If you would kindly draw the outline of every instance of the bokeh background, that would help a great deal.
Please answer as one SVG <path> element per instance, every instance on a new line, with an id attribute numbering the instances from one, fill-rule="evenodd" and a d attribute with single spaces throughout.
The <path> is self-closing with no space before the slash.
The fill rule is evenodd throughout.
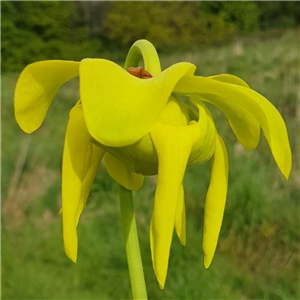
<path id="1" fill-rule="evenodd" d="M 228 198 L 222 229 L 214 261 L 209 270 L 203 269 L 202 236 L 204 200 L 209 181 L 210 167 L 209 162 L 187 170 L 185 180 L 187 215 L 187 247 L 182 247 L 174 235 L 168 276 L 165 290 L 159 290 L 152 268 L 149 247 L 149 229 L 156 178 L 148 177 L 141 191 L 134 194 L 139 235 L 149 299 L 299 299 L 299 121 L 300 115 L 299 96 L 299 6 L 297 2 L 82 2 L 19 2 L 1 1 L 2 131 L 2 299 L 131 299 L 131 294 L 127 266 L 121 231 L 117 185 L 101 166 L 79 227 L 79 254 L 77 266 L 70 262 L 64 255 L 62 242 L 60 210 L 61 164 L 63 140 L 69 111 L 79 97 L 77 78 L 60 88 L 43 125 L 34 135 L 26 136 L 15 123 L 13 109 L 13 93 L 18 75 L 24 66 L 34 61 L 46 59 L 60 59 L 79 60 L 86 57 L 99 57 L 114 60 L 122 66 L 131 43 L 140 38 L 147 38 L 158 48 L 163 68 L 180 61 L 188 61 L 198 65 L 197 74 L 205 76 L 222 73 L 229 73 L 239 76 L 274 103 L 287 123 L 293 155 L 293 168 L 290 179 L 287 183 L 277 169 L 264 138 L 254 152 L 246 151 L 239 145 L 223 115 L 218 110 L 213 111 L 217 126 L 229 148 L 230 172 Z"/>

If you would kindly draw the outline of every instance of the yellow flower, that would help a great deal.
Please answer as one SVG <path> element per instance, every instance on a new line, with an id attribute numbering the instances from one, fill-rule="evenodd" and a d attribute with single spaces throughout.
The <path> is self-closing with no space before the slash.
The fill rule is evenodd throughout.
<path id="1" fill-rule="evenodd" d="M 251 89 L 244 81 L 234 76 L 225 74 L 205 78 L 194 74 L 196 68 L 193 64 L 185 62 L 176 64 L 161 72 L 159 60 L 155 48 L 148 41 L 140 40 L 133 45 L 129 52 L 124 69 L 112 62 L 104 59 L 85 59 L 80 62 L 66 61 L 44 61 L 31 64 L 24 69 L 18 80 L 15 92 L 15 114 L 17 122 L 26 133 L 31 133 L 40 127 L 55 95 L 60 86 L 72 78 L 79 76 L 80 82 L 80 99 L 71 111 L 66 133 L 63 157 L 62 186 L 62 212 L 64 245 L 67 256 L 75 263 L 77 258 L 77 237 L 76 228 L 87 199 L 99 165 L 102 159 L 108 172 L 116 181 L 129 190 L 139 190 L 143 183 L 143 175 L 158 175 L 150 233 L 151 248 L 153 265 L 160 287 L 164 287 L 168 266 L 170 248 L 174 225 L 182 245 L 186 242 L 185 227 L 185 212 L 183 179 L 186 167 L 202 163 L 212 158 L 211 179 L 205 202 L 203 246 L 205 267 L 208 268 L 213 258 L 222 222 L 227 192 L 228 170 L 228 160 L 226 146 L 216 130 L 212 116 L 204 103 L 211 103 L 223 112 L 239 142 L 247 149 L 254 149 L 259 141 L 261 128 L 267 140 L 274 158 L 283 175 L 288 178 L 291 167 L 291 153 L 285 123 L 276 108 L 264 97 Z M 141 55 L 144 61 L 145 70 L 154 77 L 138 78 L 126 71 L 130 67 L 137 66 Z M 189 100 L 182 100 L 181 96 L 186 96 Z"/>

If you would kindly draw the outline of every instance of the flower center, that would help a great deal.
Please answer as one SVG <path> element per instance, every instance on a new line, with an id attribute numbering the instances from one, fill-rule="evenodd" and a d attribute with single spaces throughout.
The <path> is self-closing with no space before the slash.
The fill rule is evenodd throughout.
<path id="1" fill-rule="evenodd" d="M 154 77 L 152 75 L 143 68 L 141 67 L 129 67 L 127 70 L 130 74 L 136 77 L 144 79 L 150 78 Z"/>

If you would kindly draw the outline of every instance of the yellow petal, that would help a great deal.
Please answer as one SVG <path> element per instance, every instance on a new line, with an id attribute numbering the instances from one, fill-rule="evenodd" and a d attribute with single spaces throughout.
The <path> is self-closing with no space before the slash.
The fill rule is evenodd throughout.
<path id="1" fill-rule="evenodd" d="M 254 117 L 261 127 L 267 140 L 276 163 L 284 176 L 288 178 L 291 168 L 291 153 L 286 126 L 280 114 L 272 104 L 265 97 L 250 89 L 242 86 L 221 82 L 207 78 L 192 76 L 186 76 L 180 80 L 174 89 L 174 92 L 187 95 L 199 95 L 203 96 L 203 100 L 213 104 L 226 113 L 227 109 L 231 109 L 238 116 L 241 110 L 246 110 Z"/>
<path id="2" fill-rule="evenodd" d="M 97 154 L 97 158 L 95 162 L 95 155 L 91 141 L 91 138 L 86 128 L 83 112 L 81 106 L 77 106 L 72 109 L 66 132 L 63 157 L 62 178 L 62 209 L 63 231 L 64 246 L 66 255 L 75 263 L 77 259 L 77 254 L 78 242 L 76 228 L 80 213 L 82 210 L 86 201 L 91 184 L 102 156 L 101 151 Z"/>
<path id="3" fill-rule="evenodd" d="M 212 261 L 215 251 L 222 223 L 226 200 L 227 193 L 228 177 L 228 157 L 226 147 L 221 137 L 220 138 L 219 134 L 216 143 L 216 147 L 212 162 L 210 185 L 206 196 L 204 214 L 203 243 L 204 258 L 204 262 L 205 268 L 208 268 Z"/>
<path id="4" fill-rule="evenodd" d="M 221 107 L 223 108 L 219 107 L 228 119 L 229 124 L 238 140 L 242 145 L 245 149 L 249 150 L 254 149 L 257 147 L 260 137 L 260 127 L 258 123 L 252 115 L 244 109 L 240 108 L 239 110 L 235 110 L 225 104 Z M 203 101 L 210 102 L 208 97 L 201 96 L 194 98 Z"/>
<path id="5" fill-rule="evenodd" d="M 175 224 L 175 229 L 178 237 L 181 244 L 185 246 L 186 244 L 186 213 L 185 206 L 184 191 L 183 184 L 181 184 L 178 199 L 176 211 Z"/>
<path id="6" fill-rule="evenodd" d="M 143 176 L 130 171 L 127 167 L 116 158 L 112 155 L 108 153 L 106 153 L 104 157 L 104 164 L 106 169 L 112 178 L 118 183 L 124 187 L 129 190 L 138 190 L 142 187 L 144 178 Z"/>
<path id="7" fill-rule="evenodd" d="M 238 111 L 234 111 L 229 107 L 224 107 L 223 111 L 228 119 L 230 125 L 239 142 L 242 144 L 245 149 L 250 150 L 256 148 L 260 139 L 260 127 L 258 123 L 252 115 L 246 110 L 240 107 Z M 242 86 L 248 88 L 250 88 L 248 84 L 240 78 L 233 75 L 227 74 L 219 74 L 221 75 L 210 76 L 208 78 L 220 81 L 220 82 L 229 83 Z"/>
<path id="8" fill-rule="evenodd" d="M 184 175 L 185 170 L 192 147 L 199 135 L 197 124 L 194 123 L 188 126 L 176 126 L 161 124 L 156 124 L 150 133 L 158 156 L 158 178 L 153 211 L 150 229 L 150 240 L 153 266 L 160 288 L 163 290 L 167 273 L 170 249 L 175 221 L 176 210 Z"/>
<path id="9" fill-rule="evenodd" d="M 197 125 L 199 129 L 199 135 L 197 140 L 192 149 L 188 164 L 189 166 L 193 166 L 204 162 L 210 159 L 214 153 L 216 140 L 216 131 L 213 119 L 210 112 L 204 104 L 200 100 L 194 101 L 192 98 L 192 101 L 198 109 L 198 120 Z"/>
<path id="10" fill-rule="evenodd" d="M 79 206 L 76 217 L 76 226 L 78 225 L 80 218 L 81 214 L 83 211 L 85 207 L 90 191 L 98 170 L 100 164 L 102 159 L 105 152 L 100 148 L 93 144 L 92 147 L 92 157 L 86 174 L 82 182 L 82 197 L 80 203 L 79 201 Z M 59 212 L 60 216 L 62 213 L 62 207 Z"/>
<path id="11" fill-rule="evenodd" d="M 80 90 L 82 103 L 88 130 L 94 139 L 100 143 L 109 146 L 120 147 L 132 144 L 140 139 L 148 133 L 158 119 L 165 106 L 174 87 L 178 80 L 183 76 L 194 72 L 195 66 L 189 63 L 182 63 L 176 64 L 150 79 L 141 79 L 133 76 L 117 65 L 107 60 L 99 59 L 84 59 L 80 65 Z"/>
<path id="12" fill-rule="evenodd" d="M 187 106 L 182 103 L 183 102 L 178 99 L 177 99 L 172 95 L 171 95 L 158 120 L 158 123 L 160 123 L 172 125 L 186 125 L 188 124 L 190 120 Z"/>
<path id="13" fill-rule="evenodd" d="M 230 74 L 217 74 L 219 75 L 209 76 L 208 78 L 220 81 L 221 82 L 227 83 L 231 83 L 237 85 L 244 86 L 242 87 L 250 88 L 250 87 L 245 81 L 238 77 Z"/>
<path id="14" fill-rule="evenodd" d="M 77 227 L 82 211 L 84 210 L 91 188 L 94 181 L 100 164 L 103 157 L 105 153 L 105 151 L 93 144 L 92 145 L 92 151 L 90 163 L 88 167 L 88 169 L 84 178 L 82 182 L 82 201 L 80 201 L 80 202 L 76 218 L 76 225 Z"/>
<path id="15" fill-rule="evenodd" d="M 53 99 L 60 86 L 69 80 L 79 75 L 79 63 L 72 61 L 64 61 L 54 60 L 52 61 L 42 61 L 30 64 L 23 70 L 19 77 L 16 85 L 14 98 L 15 116 L 17 122 L 23 131 L 27 133 L 31 133 L 40 127 L 52 102 Z"/>

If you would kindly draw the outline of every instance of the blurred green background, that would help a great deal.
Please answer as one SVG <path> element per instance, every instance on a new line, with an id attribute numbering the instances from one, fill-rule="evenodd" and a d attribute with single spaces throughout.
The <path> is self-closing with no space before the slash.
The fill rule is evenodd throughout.
<path id="1" fill-rule="evenodd" d="M 300 116 L 299 93 L 299 6 L 297 2 L 64 2 L 17 2 L 1 1 L 2 55 L 2 247 L 2 299 L 131 299 L 131 293 L 126 260 L 121 232 L 117 185 L 101 166 L 79 227 L 79 254 L 77 266 L 70 262 L 64 255 L 62 241 L 60 210 L 61 163 L 63 140 L 69 111 L 79 97 L 77 78 L 60 89 L 42 127 L 34 135 L 26 136 L 15 123 L 13 109 L 13 93 L 18 75 L 26 64 L 43 59 L 66 59 L 79 60 L 85 57 L 100 57 L 114 60 L 123 65 L 129 47 L 136 39 L 147 38 L 158 48 L 163 68 L 180 61 L 188 61 L 198 65 L 197 74 L 205 76 L 222 73 L 231 73 L 244 79 L 256 90 L 268 98 L 278 109 L 287 123 L 293 155 L 293 168 L 290 179 L 287 183 L 277 169 L 264 138 L 254 152 L 246 151 L 238 144 L 223 114 L 213 109 L 216 124 L 228 147 L 230 163 L 230 172 L 228 198 L 222 229 L 214 261 L 209 270 L 204 270 L 201 250 L 204 200 L 209 181 L 209 162 L 187 170 L 185 180 L 187 215 L 187 247 L 182 247 L 174 235 L 166 286 L 163 291 L 159 290 L 152 268 L 149 246 L 149 229 L 156 178 L 147 178 L 144 187 L 134 195 L 139 235 L 149 299 L 299 299 L 299 238 L 299 120 Z"/>

